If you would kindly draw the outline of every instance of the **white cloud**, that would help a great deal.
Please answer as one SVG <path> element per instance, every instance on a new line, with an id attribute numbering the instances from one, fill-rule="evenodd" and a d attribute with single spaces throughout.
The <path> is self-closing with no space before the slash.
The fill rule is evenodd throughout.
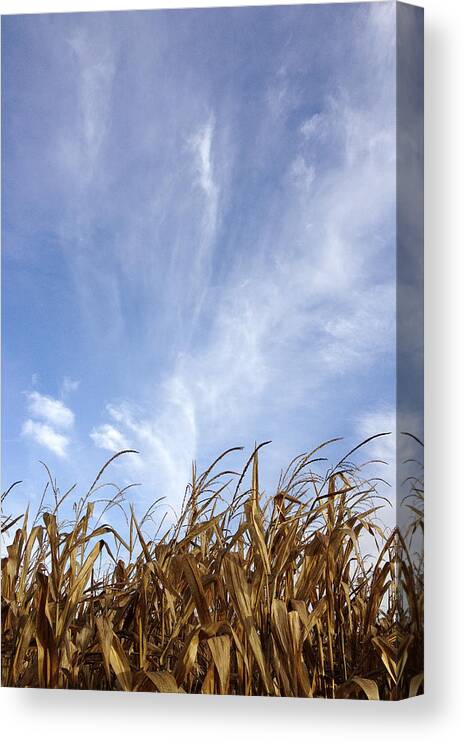
<path id="1" fill-rule="evenodd" d="M 36 391 L 27 394 L 29 414 L 34 417 L 39 417 L 55 427 L 67 429 L 73 426 L 74 422 L 74 413 L 61 401 L 53 398 L 49 396 L 43 395 Z"/>
<path id="2" fill-rule="evenodd" d="M 121 462 L 126 469 L 129 480 L 143 481 L 146 489 L 153 497 L 166 496 L 169 502 L 175 507 L 180 505 L 189 479 L 191 465 L 196 456 L 197 432 L 195 404 L 191 391 L 180 378 L 172 377 L 160 390 L 158 408 L 152 418 L 148 417 L 147 413 L 126 402 L 118 405 L 107 405 L 107 412 L 127 433 L 140 453 L 141 457 L 132 457 Z M 101 427 L 112 428 L 111 424 Z"/>
<path id="3" fill-rule="evenodd" d="M 300 127 L 300 131 L 305 139 L 309 139 L 320 131 L 324 123 L 324 115 L 321 113 L 316 113 L 311 117 L 303 122 Z"/>
<path id="4" fill-rule="evenodd" d="M 101 149 L 105 141 L 109 118 L 112 83 L 115 72 L 115 64 L 111 47 L 106 36 L 95 37 L 82 31 L 77 31 L 67 40 L 74 53 L 77 67 L 79 98 L 79 116 L 76 120 L 76 128 L 61 142 L 60 151 L 63 163 L 77 176 L 79 183 L 84 184 L 90 182 L 96 173 Z"/>
<path id="5" fill-rule="evenodd" d="M 396 424 L 396 413 L 394 408 L 386 406 L 381 406 L 379 408 L 365 412 L 356 419 L 355 424 L 357 433 L 361 439 L 366 439 L 372 436 L 382 433 L 389 433 L 390 435 L 383 436 L 376 439 L 370 443 L 369 453 L 370 457 L 385 462 L 391 467 L 395 466 Z"/>
<path id="6" fill-rule="evenodd" d="M 392 282 L 366 288 L 363 294 L 363 301 L 358 302 L 347 311 L 336 313 L 324 320 L 322 324 L 325 334 L 325 341 L 321 349 L 321 359 L 337 373 L 342 374 L 357 366 L 372 362 L 376 359 L 381 358 L 386 349 L 393 346 L 395 331 L 395 286 Z"/>
<path id="7" fill-rule="evenodd" d="M 389 433 L 373 439 L 358 451 L 358 459 L 366 463 L 359 473 L 364 480 L 373 480 L 377 493 L 390 501 L 391 507 L 383 505 L 380 517 L 382 524 L 389 527 L 394 527 L 396 519 L 396 503 L 398 499 L 397 485 L 396 434 L 396 411 L 394 406 L 382 405 L 365 411 L 354 420 L 354 431 L 358 439 L 355 444 L 382 433 Z"/>
<path id="8" fill-rule="evenodd" d="M 120 422 L 124 421 L 124 415 L 120 408 L 114 405 L 110 404 L 109 403 L 106 407 L 107 414 L 108 413 L 116 422 Z"/>
<path id="9" fill-rule="evenodd" d="M 266 100 L 272 117 L 275 120 L 285 117 L 289 109 L 295 101 L 295 96 L 292 89 L 288 84 L 286 80 L 286 75 L 287 69 L 284 67 L 277 71 L 276 80 L 269 85 L 266 95 Z"/>
<path id="10" fill-rule="evenodd" d="M 215 194 L 216 188 L 213 178 L 212 165 L 212 142 L 214 131 L 214 121 L 212 116 L 207 123 L 203 125 L 198 133 L 192 140 L 192 147 L 196 156 L 199 181 L 207 197 L 211 198 Z"/>
<path id="11" fill-rule="evenodd" d="M 65 376 L 62 383 L 61 390 L 61 395 L 65 396 L 75 391 L 79 388 L 80 384 L 80 380 L 77 380 L 70 377 Z"/>
<path id="12" fill-rule="evenodd" d="M 212 146 L 215 129 L 215 120 L 212 114 L 206 123 L 202 125 L 198 132 L 190 141 L 191 148 L 194 156 L 195 166 L 198 182 L 204 193 L 206 201 L 205 212 L 205 227 L 207 239 L 212 237 L 217 221 L 218 201 L 218 187 L 214 179 Z"/>
<path id="13" fill-rule="evenodd" d="M 111 452 L 117 452 L 129 448 L 129 444 L 123 434 L 113 426 L 109 424 L 103 424 L 93 430 L 90 434 L 90 436 L 96 447 L 105 449 Z"/>
<path id="14" fill-rule="evenodd" d="M 302 155 L 298 155 L 294 161 L 292 162 L 290 171 L 291 177 L 298 185 L 308 189 L 315 179 L 315 169 L 313 165 L 307 163 L 305 159 Z"/>
<path id="15" fill-rule="evenodd" d="M 49 425 L 29 419 L 23 424 L 22 430 L 22 434 L 30 438 L 39 444 L 47 448 L 59 457 L 65 457 L 67 447 L 69 443 L 69 438 L 62 434 L 57 432 Z"/>

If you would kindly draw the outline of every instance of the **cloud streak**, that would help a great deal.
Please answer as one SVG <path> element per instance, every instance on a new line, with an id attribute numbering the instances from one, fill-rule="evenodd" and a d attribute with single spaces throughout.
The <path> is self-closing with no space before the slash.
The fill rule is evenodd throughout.
<path id="1" fill-rule="evenodd" d="M 61 400 L 55 399 L 49 396 L 43 395 L 36 391 L 27 394 L 28 406 L 29 415 L 37 417 L 58 428 L 68 429 L 72 427 L 74 423 L 74 414 L 71 409 L 66 406 Z"/>
<path id="2" fill-rule="evenodd" d="M 54 430 L 50 425 L 29 419 L 24 422 L 22 429 L 22 435 L 29 438 L 38 444 L 46 448 L 58 457 L 62 458 L 66 457 L 69 443 L 69 438 L 61 433 Z"/>
<path id="3" fill-rule="evenodd" d="M 207 235 L 211 236 L 216 224 L 218 200 L 218 189 L 213 176 L 213 159 L 212 148 L 215 125 L 214 117 L 210 115 L 210 119 L 199 130 L 190 142 L 194 157 L 196 170 L 198 178 L 198 182 L 204 193 L 206 201 L 205 217 Z"/>
<path id="4" fill-rule="evenodd" d="M 105 424 L 96 428 L 90 433 L 90 437 L 97 448 L 101 448 L 113 452 L 117 452 L 129 448 L 129 444 L 121 432 L 113 426 L 109 424 Z"/>

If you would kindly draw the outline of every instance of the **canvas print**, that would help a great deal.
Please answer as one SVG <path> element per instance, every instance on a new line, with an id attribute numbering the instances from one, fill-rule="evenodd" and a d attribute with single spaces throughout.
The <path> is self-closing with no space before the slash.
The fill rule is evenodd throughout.
<path id="1" fill-rule="evenodd" d="M 1 679 L 3 687 L 400 701 L 423 693 L 423 10 L 398 2 L 371 3 L 15 15 L 2 17 L 2 354 Z"/>

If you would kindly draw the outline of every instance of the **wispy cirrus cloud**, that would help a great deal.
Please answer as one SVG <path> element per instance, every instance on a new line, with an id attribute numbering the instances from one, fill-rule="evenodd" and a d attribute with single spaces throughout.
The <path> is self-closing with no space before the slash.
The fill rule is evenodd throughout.
<path id="1" fill-rule="evenodd" d="M 68 447 L 70 443 L 70 432 L 75 422 L 74 412 L 61 400 L 34 390 L 26 393 L 28 417 L 23 424 L 21 430 L 22 436 L 49 450 L 60 458 L 66 458 Z M 65 378 L 63 384 L 67 383 Z"/>
<path id="2" fill-rule="evenodd" d="M 73 426 L 74 422 L 74 412 L 60 400 L 40 393 L 36 391 L 27 393 L 27 403 L 29 414 L 34 417 L 44 420 L 49 424 L 59 428 L 67 429 Z"/>
<path id="3" fill-rule="evenodd" d="M 361 440 L 384 433 L 390 434 L 377 437 L 370 447 L 370 458 L 383 462 L 388 466 L 389 475 L 392 486 L 395 482 L 396 429 L 396 412 L 394 407 L 387 405 L 380 405 L 373 409 L 365 411 L 355 419 L 355 428 Z"/>
<path id="4" fill-rule="evenodd" d="M 71 378 L 72 377 L 65 376 L 62 383 L 61 388 L 61 393 L 64 397 L 74 392 L 79 388 L 80 384 L 80 380 Z"/>
<path id="5" fill-rule="evenodd" d="M 79 98 L 79 113 L 74 130 L 68 131 L 61 141 L 60 151 L 64 161 L 77 177 L 77 183 L 87 184 L 96 176 L 101 148 L 105 142 L 110 111 L 112 82 L 115 72 L 115 63 L 112 47 L 106 34 L 95 36 L 77 29 L 68 36 L 67 41 L 73 52 L 76 66 Z"/>
<path id="6" fill-rule="evenodd" d="M 160 403 L 156 415 L 149 416 L 146 409 L 142 409 L 130 401 L 107 405 L 106 412 L 112 422 L 98 427 L 91 432 L 91 438 L 96 446 L 114 452 L 130 447 L 128 441 L 141 453 L 140 457 L 122 460 L 120 464 L 125 470 L 130 482 L 136 480 L 144 482 L 145 497 L 151 499 L 163 495 L 175 507 L 179 505 L 183 497 L 197 445 L 196 409 L 190 391 L 179 378 L 170 378 L 159 390 Z M 112 424 L 117 422 L 117 428 Z"/>
<path id="7" fill-rule="evenodd" d="M 104 424 L 93 429 L 90 434 L 90 437 L 97 448 L 101 448 L 113 452 L 117 452 L 129 448 L 129 443 L 123 434 L 116 428 L 112 425 L 108 424 Z"/>
<path id="8" fill-rule="evenodd" d="M 324 116 L 321 112 L 313 114 L 310 118 L 304 120 L 300 126 L 300 131 L 303 136 L 307 139 L 318 135 L 324 128 Z"/>
<path id="9" fill-rule="evenodd" d="M 50 425 L 30 419 L 27 419 L 22 426 L 22 435 L 31 439 L 38 444 L 44 447 L 59 457 L 64 458 L 67 454 L 67 450 L 69 443 L 69 438 L 53 429 Z"/>
<path id="10" fill-rule="evenodd" d="M 215 181 L 213 169 L 214 169 L 212 147 L 215 128 L 215 120 L 213 115 L 210 115 L 208 121 L 200 127 L 196 134 L 190 139 L 190 146 L 193 153 L 198 182 L 204 193 L 206 201 L 206 228 L 209 235 L 214 230 L 217 217 L 218 195 L 218 187 Z"/>

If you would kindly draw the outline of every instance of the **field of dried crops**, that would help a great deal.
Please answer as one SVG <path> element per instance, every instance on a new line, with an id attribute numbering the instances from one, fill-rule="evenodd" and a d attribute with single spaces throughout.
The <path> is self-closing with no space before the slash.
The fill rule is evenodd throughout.
<path id="1" fill-rule="evenodd" d="M 353 452 L 320 475 L 314 472 L 324 459 L 324 445 L 308 454 L 297 457 L 283 473 L 274 493 L 267 497 L 259 488 L 260 446 L 255 449 L 241 472 L 228 471 L 227 457 L 238 449 L 227 451 L 199 476 L 194 468 L 181 513 L 176 524 L 155 526 L 154 507 L 138 520 L 133 509 L 125 506 L 123 490 L 104 503 L 101 486 L 107 465 L 102 469 L 87 494 L 75 504 L 73 521 L 63 519 L 60 514 L 71 493 L 61 494 L 52 478 L 35 519 L 27 513 L 18 520 L 3 515 L 4 557 L 2 561 L 2 684 L 6 686 L 110 690 L 341 698 L 396 699 L 419 694 L 423 683 L 423 565 L 409 555 L 408 533 L 383 527 L 382 513 L 387 504 L 376 492 L 376 482 L 361 478 L 361 469 L 350 462 Z M 421 481 L 414 478 L 411 491 L 412 532 L 423 527 Z M 125 513 L 127 528 L 123 535 L 108 523 L 114 508 Z M 5 493 L 1 505 L 4 512 L 10 493 Z"/>

